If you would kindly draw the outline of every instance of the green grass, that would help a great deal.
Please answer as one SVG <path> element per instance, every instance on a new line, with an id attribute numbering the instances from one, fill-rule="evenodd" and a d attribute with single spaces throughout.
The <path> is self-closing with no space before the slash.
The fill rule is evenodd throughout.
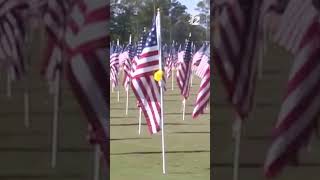
<path id="1" fill-rule="evenodd" d="M 117 102 L 117 93 L 115 92 L 110 94 L 111 124 L 111 163 L 110 176 L 111 180 L 142 180 L 146 179 L 157 180 L 190 180 L 188 179 L 206 180 L 210 179 L 210 125 L 209 116 L 210 108 L 207 109 L 205 114 L 194 120 L 191 115 L 193 109 L 200 81 L 195 75 L 190 97 L 187 101 L 185 122 L 182 119 L 182 99 L 178 91 L 176 84 L 174 84 L 174 91 L 171 90 L 171 78 L 168 82 L 168 86 L 164 96 L 165 130 L 166 159 L 167 167 L 167 174 L 163 176 L 162 171 L 161 140 L 161 133 L 154 135 L 150 135 L 143 116 L 142 121 L 143 125 L 141 135 L 138 134 L 138 122 L 139 112 L 136 106 L 136 99 L 132 91 L 130 91 L 129 106 L 129 110 L 128 115 L 125 115 L 126 92 L 121 86 L 120 91 L 120 102 Z"/>

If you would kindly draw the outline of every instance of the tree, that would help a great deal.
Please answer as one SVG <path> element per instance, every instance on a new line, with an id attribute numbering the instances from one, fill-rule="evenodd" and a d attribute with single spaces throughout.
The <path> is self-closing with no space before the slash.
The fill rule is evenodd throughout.
<path id="1" fill-rule="evenodd" d="M 198 2 L 197 7 L 195 10 L 199 11 L 200 23 L 202 26 L 206 27 L 207 31 L 207 32 L 211 32 L 210 31 L 210 0 L 200 0 L 202 1 Z M 207 34 L 206 38 L 208 41 L 209 37 L 208 39 L 208 33 Z"/>
<path id="2" fill-rule="evenodd" d="M 148 30 L 150 27 L 152 22 L 152 18 L 158 7 L 160 8 L 161 12 L 162 37 L 163 43 L 171 44 L 170 39 L 171 34 L 172 39 L 179 43 L 184 43 L 185 40 L 190 32 L 192 33 L 192 39 L 196 41 L 201 41 L 205 40 L 205 35 L 206 29 L 202 27 L 196 27 L 189 24 L 190 16 L 186 11 L 187 7 L 183 5 L 177 0 L 113 0 L 111 3 L 111 12 L 112 14 L 110 24 L 110 32 L 112 40 L 120 39 L 120 42 L 124 43 L 128 41 L 130 33 L 132 35 L 134 41 L 138 41 L 142 31 L 145 26 Z"/>

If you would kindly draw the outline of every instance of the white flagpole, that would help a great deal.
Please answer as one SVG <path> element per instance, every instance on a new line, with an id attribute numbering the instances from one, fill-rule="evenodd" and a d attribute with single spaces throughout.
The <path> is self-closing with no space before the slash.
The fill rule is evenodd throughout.
<path id="1" fill-rule="evenodd" d="M 183 105 L 183 122 L 185 119 L 185 112 L 186 104 L 186 100 L 185 97 L 182 103 Z"/>
<path id="2" fill-rule="evenodd" d="M 99 146 L 97 143 L 94 147 L 94 176 L 93 180 L 99 180 L 100 178 L 100 151 Z"/>
<path id="3" fill-rule="evenodd" d="M 172 80 L 171 87 L 172 85 L 171 89 L 174 90 L 174 68 L 172 63 L 171 67 L 171 71 L 172 75 L 171 74 L 172 78 L 171 77 Z M 173 41 L 173 46 L 174 44 L 174 39 Z M 174 46 L 173 48 L 175 48 Z"/>
<path id="4" fill-rule="evenodd" d="M 235 150 L 234 154 L 233 171 L 233 180 L 238 180 L 239 178 L 239 158 L 240 152 L 241 134 L 242 124 L 242 120 L 238 114 L 237 113 L 233 126 L 233 138 L 235 138 Z"/>
<path id="5" fill-rule="evenodd" d="M 54 96 L 54 107 L 52 127 L 52 150 L 51 163 L 51 167 L 54 168 L 56 167 L 57 152 L 58 146 L 58 124 L 60 113 L 60 99 L 61 87 L 60 89 L 61 81 L 61 70 L 60 68 L 56 74 L 54 89 L 55 87 Z M 57 59 L 58 62 L 61 66 L 61 59 Z"/>
<path id="6" fill-rule="evenodd" d="M 163 111 L 164 111 L 163 104 L 163 80 L 161 80 L 160 83 L 160 92 L 161 110 L 161 124 L 162 148 L 162 160 L 163 170 L 163 174 L 166 174 L 166 170 L 165 153 L 165 149 L 164 132 L 164 120 Z M 159 70 L 162 70 L 162 63 L 161 40 L 161 29 L 160 24 L 161 26 L 160 14 L 160 10 L 158 7 L 158 10 L 156 20 L 157 35 L 157 39 L 159 51 Z"/>
<path id="7" fill-rule="evenodd" d="M 126 91 L 126 96 L 127 94 L 126 101 L 126 115 L 128 115 L 128 109 L 129 95 L 129 86 Z"/>
<path id="8" fill-rule="evenodd" d="M 30 113 L 29 98 L 29 91 L 28 87 L 24 87 L 26 88 L 24 94 L 24 99 L 25 115 L 24 124 L 26 128 L 29 128 L 30 126 L 30 120 L 29 115 L 30 115 L 29 111 Z M 27 86 L 29 85 L 24 85 Z"/>
<path id="9" fill-rule="evenodd" d="M 26 60 L 25 68 L 26 72 L 25 78 L 24 81 L 25 85 L 24 83 L 24 124 L 26 128 L 29 128 L 30 124 L 29 112 L 30 108 L 29 103 L 29 84 L 28 80 L 29 76 L 28 72 L 30 60 L 29 62 L 29 48 L 28 48 L 30 44 L 30 37 L 32 34 L 31 35 L 31 30 L 30 26 L 27 30 L 28 35 L 25 38 L 25 40 L 24 44 L 26 48 L 25 49 L 24 56 Z M 30 22 L 31 24 L 34 22 Z M 33 20 L 32 18 L 31 21 Z"/>
<path id="10" fill-rule="evenodd" d="M 63 47 L 60 56 L 61 57 L 56 59 L 57 63 L 60 67 L 59 66 L 57 73 L 56 71 L 56 75 L 54 83 L 54 102 L 53 118 L 52 125 L 52 142 L 51 163 L 51 167 L 54 168 L 56 167 L 57 156 L 58 146 L 58 124 L 60 116 L 60 112 L 61 88 L 61 83 L 62 63 L 66 55 L 66 50 L 64 46 Z M 64 27 L 63 36 L 64 40 L 66 37 L 66 27 Z M 67 21 L 67 19 L 64 20 Z"/>
<path id="11" fill-rule="evenodd" d="M 139 136 L 141 133 L 141 120 L 142 116 L 141 118 L 142 112 L 141 106 L 139 109 L 139 119 L 138 130 Z"/>
<path id="12" fill-rule="evenodd" d="M 191 75 L 191 88 L 193 85 L 193 74 L 194 74 L 192 70 Z"/>
<path id="13" fill-rule="evenodd" d="M 118 84 L 117 92 L 118 98 L 117 99 L 119 103 L 120 101 L 120 85 Z M 119 66 L 119 77 L 118 75 L 119 79 L 118 80 L 120 79 L 121 70 L 120 67 L 120 63 Z M 120 42 L 119 44 L 119 39 L 117 39 L 117 45 L 119 48 Z M 120 81 L 119 80 L 119 82 L 120 82 Z"/>
<path id="14" fill-rule="evenodd" d="M 126 103 L 126 115 L 128 115 L 128 110 L 129 96 L 129 90 L 130 86 L 129 84 L 127 90 L 126 88 L 127 93 L 125 94 L 127 94 Z M 130 33 L 129 40 L 129 44 L 131 44 L 132 37 Z"/>
<path id="15" fill-rule="evenodd" d="M 191 84 L 190 82 L 192 88 L 193 84 L 193 74 L 194 74 L 191 68 L 191 76 L 190 74 L 191 78 Z M 191 48 L 192 49 L 193 49 L 193 43 L 192 41 Z M 191 65 L 192 63 L 192 58 L 191 60 Z M 193 56 L 192 54 L 191 58 Z M 194 50 L 192 50 L 192 51 L 193 51 Z M 192 65 L 191 66 L 192 68 Z"/>
<path id="16" fill-rule="evenodd" d="M 7 97 L 11 97 L 12 95 L 12 88 L 11 83 L 12 81 L 10 69 L 12 67 L 9 67 L 7 73 Z"/>
<path id="17" fill-rule="evenodd" d="M 172 88 L 170 89 L 174 90 L 174 70 L 172 66 L 172 71 L 171 69 L 172 75 L 171 74 L 172 78 L 171 77 L 172 80 L 172 84 L 171 82 Z"/>

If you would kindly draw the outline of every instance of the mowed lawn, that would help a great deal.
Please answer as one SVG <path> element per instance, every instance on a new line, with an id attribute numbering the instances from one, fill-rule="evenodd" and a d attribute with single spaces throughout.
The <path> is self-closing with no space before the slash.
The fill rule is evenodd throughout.
<path id="1" fill-rule="evenodd" d="M 182 119 L 182 99 L 174 79 L 174 91 L 171 90 L 171 77 L 167 83 L 167 90 L 164 96 L 164 109 L 166 157 L 167 169 L 167 174 L 163 176 L 162 171 L 161 140 L 161 133 L 152 136 L 148 131 L 144 117 L 142 119 L 142 128 L 141 135 L 138 134 L 138 125 L 139 111 L 136 105 L 136 99 L 132 91 L 130 91 L 129 102 L 129 111 L 127 116 L 125 113 L 126 93 L 122 85 L 120 88 L 120 102 L 117 101 L 117 91 L 111 93 L 110 98 L 111 121 L 110 125 L 111 131 L 111 151 L 110 155 L 111 159 L 111 180 L 141 180 L 145 179 L 160 180 L 195 180 L 209 180 L 210 176 L 210 108 L 208 107 L 205 114 L 196 119 L 192 119 L 192 113 L 194 106 L 195 100 L 199 87 L 200 79 L 194 76 L 190 97 L 187 101 L 186 110 L 186 116 L 184 122 Z"/>

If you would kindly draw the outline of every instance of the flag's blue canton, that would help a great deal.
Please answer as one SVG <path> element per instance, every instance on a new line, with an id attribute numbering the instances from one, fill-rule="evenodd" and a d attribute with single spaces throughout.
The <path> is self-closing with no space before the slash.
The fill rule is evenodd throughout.
<path id="1" fill-rule="evenodd" d="M 185 46 L 185 48 L 184 61 L 187 62 L 191 60 L 192 55 L 192 51 L 191 42 L 189 38 Z"/>
<path id="2" fill-rule="evenodd" d="M 131 60 L 134 56 L 135 51 L 134 50 L 133 44 L 129 44 L 128 47 L 128 51 L 129 57 Z"/>
<path id="3" fill-rule="evenodd" d="M 149 47 L 156 46 L 157 44 L 157 38 L 156 27 L 156 23 L 154 22 L 151 30 L 148 35 L 148 39 L 147 37 L 145 44 L 145 47 Z"/>
<path id="4" fill-rule="evenodd" d="M 110 49 L 110 54 L 116 53 L 115 52 L 116 48 L 117 47 L 113 44 Z"/>
<path id="5" fill-rule="evenodd" d="M 144 33 L 142 33 L 140 40 L 138 43 L 136 51 L 136 56 L 139 56 L 141 54 L 142 50 L 144 47 L 146 41 L 146 37 Z"/>

